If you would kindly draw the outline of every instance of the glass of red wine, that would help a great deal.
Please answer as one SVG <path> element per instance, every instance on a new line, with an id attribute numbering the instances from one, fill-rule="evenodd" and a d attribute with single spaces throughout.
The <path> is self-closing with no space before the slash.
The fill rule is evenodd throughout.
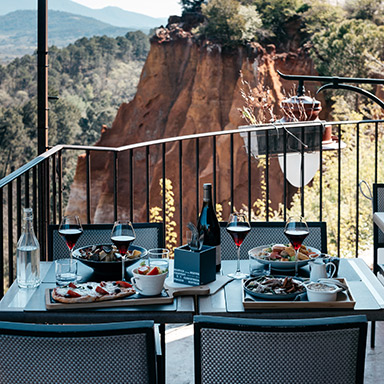
<path id="1" fill-rule="evenodd" d="M 250 231 L 251 228 L 246 216 L 241 213 L 232 213 L 229 218 L 226 229 L 229 234 L 230 234 L 232 238 L 235 243 L 237 251 L 237 267 L 236 272 L 228 274 L 228 276 L 237 279 L 242 279 L 247 277 L 248 275 L 240 271 L 240 248 L 245 238 Z"/>
<path id="2" fill-rule="evenodd" d="M 115 222 L 111 234 L 111 240 L 113 244 L 117 247 L 122 259 L 122 281 L 125 281 L 125 268 L 124 264 L 127 252 L 131 243 L 135 240 L 136 236 L 133 227 L 132 223 L 128 220 L 120 220 Z"/>
<path id="3" fill-rule="evenodd" d="M 83 230 L 81 225 L 80 218 L 76 215 L 69 215 L 63 217 L 60 224 L 58 233 L 63 237 L 69 249 L 70 253 L 70 257 L 72 260 L 72 255 L 73 249 L 77 241 L 82 234 Z"/>
<path id="4" fill-rule="evenodd" d="M 308 236 L 309 232 L 308 226 L 304 218 L 300 216 L 293 216 L 288 218 L 288 220 L 286 223 L 284 231 L 285 236 L 287 237 L 293 247 L 295 251 L 295 276 L 298 276 L 298 254 L 301 246 L 306 237 Z"/>

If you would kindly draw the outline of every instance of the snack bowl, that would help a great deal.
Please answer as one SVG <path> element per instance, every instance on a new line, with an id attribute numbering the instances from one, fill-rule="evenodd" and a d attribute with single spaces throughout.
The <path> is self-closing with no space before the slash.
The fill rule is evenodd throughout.
<path id="1" fill-rule="evenodd" d="M 76 249 L 73 253 L 73 258 L 81 262 L 94 270 L 95 273 L 101 276 L 121 276 L 122 267 L 121 262 L 121 257 L 111 244 L 103 244 L 99 245 L 91 245 Z M 130 254 L 126 258 L 124 262 L 124 266 L 127 267 L 134 264 L 147 255 L 147 250 L 141 246 L 130 245 L 128 250 Z M 102 260 L 98 260 L 92 259 L 92 249 L 101 248 L 106 247 L 111 248 L 111 252 L 114 253 L 114 259 L 110 261 Z M 86 252 L 89 252 L 90 257 L 85 256 Z"/>
<path id="2" fill-rule="evenodd" d="M 168 275 L 168 269 L 162 270 L 158 267 L 152 267 L 142 266 L 132 270 L 133 277 L 131 279 L 132 284 L 138 293 L 145 296 L 157 296 L 162 292 L 164 285 L 165 280 Z M 148 271 L 150 271 L 154 268 L 158 269 L 158 272 L 155 274 L 150 274 L 151 272 L 144 274 L 139 271 L 148 267 Z"/>
<path id="3" fill-rule="evenodd" d="M 311 282 L 305 285 L 307 293 L 308 301 L 315 302 L 319 302 L 336 301 L 337 297 L 337 293 L 342 291 L 344 289 L 334 284 L 326 282 L 327 283 L 321 282 Z"/>

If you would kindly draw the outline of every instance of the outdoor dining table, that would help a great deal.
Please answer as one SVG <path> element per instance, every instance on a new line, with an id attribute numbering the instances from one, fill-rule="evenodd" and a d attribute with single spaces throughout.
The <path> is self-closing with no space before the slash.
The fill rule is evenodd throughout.
<path id="1" fill-rule="evenodd" d="M 191 296 L 180 296 L 174 298 L 173 303 L 165 304 L 115 307 L 109 308 L 75 309 L 46 310 L 45 299 L 46 290 L 56 287 L 54 264 L 51 262 L 41 262 L 41 271 L 42 283 L 38 288 L 32 289 L 20 289 L 15 281 L 11 286 L 3 298 L 0 303 L 0 320 L 5 321 L 10 321 L 44 323 L 94 323 L 118 321 L 143 320 L 153 320 L 157 323 L 161 324 L 172 323 L 191 323 L 195 312 L 194 298 Z M 100 277 L 94 275 L 92 269 L 79 262 L 78 274 L 81 276 L 81 281 L 100 281 Z"/>
<path id="2" fill-rule="evenodd" d="M 321 307 L 323 308 L 302 308 L 294 305 L 290 308 L 286 306 L 282 308 L 262 308 L 245 309 L 242 300 L 242 280 L 234 280 L 228 283 L 223 289 L 212 295 L 208 296 L 202 296 L 198 298 L 198 310 L 201 315 L 210 315 L 240 317 L 285 318 L 318 317 L 339 316 L 357 314 L 366 314 L 368 321 L 384 321 L 384 287 L 367 265 L 362 259 L 354 258 L 356 259 L 341 259 L 338 273 L 338 277 L 343 277 L 347 282 L 355 302 L 354 308 Z M 222 273 L 225 274 L 232 272 L 236 269 L 236 261 L 222 261 Z M 248 272 L 249 265 L 248 260 L 241 260 L 241 271 Z M 302 272 L 308 276 L 308 271 L 304 268 Z"/>

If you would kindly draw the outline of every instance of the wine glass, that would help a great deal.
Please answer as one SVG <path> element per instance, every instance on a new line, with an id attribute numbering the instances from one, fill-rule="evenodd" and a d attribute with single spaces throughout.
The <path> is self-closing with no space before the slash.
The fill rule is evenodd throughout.
<path id="1" fill-rule="evenodd" d="M 128 220 L 119 220 L 115 222 L 111 234 L 111 240 L 113 244 L 117 247 L 122 259 L 122 281 L 125 281 L 125 271 L 124 264 L 127 252 L 130 245 L 136 238 L 135 232 L 132 223 Z"/>
<path id="2" fill-rule="evenodd" d="M 73 249 L 77 241 L 82 234 L 83 233 L 83 229 L 81 225 L 80 218 L 76 215 L 68 215 L 63 217 L 60 224 L 58 233 L 63 237 L 69 249 L 70 253 L 70 260 L 72 257 Z"/>
<path id="3" fill-rule="evenodd" d="M 295 251 L 295 276 L 298 276 L 298 256 L 299 250 L 303 242 L 308 235 L 309 231 L 306 221 L 303 217 L 299 216 L 293 216 L 289 217 L 284 229 L 284 233 L 290 242 L 293 247 Z"/>
<path id="4" fill-rule="evenodd" d="M 232 213 L 229 218 L 228 223 L 226 229 L 231 236 L 235 243 L 237 251 L 237 268 L 235 273 L 228 274 L 228 276 L 237 279 L 242 279 L 247 277 L 248 275 L 240 271 L 240 247 L 244 240 L 246 236 L 250 231 L 251 228 L 246 216 L 240 213 Z"/>

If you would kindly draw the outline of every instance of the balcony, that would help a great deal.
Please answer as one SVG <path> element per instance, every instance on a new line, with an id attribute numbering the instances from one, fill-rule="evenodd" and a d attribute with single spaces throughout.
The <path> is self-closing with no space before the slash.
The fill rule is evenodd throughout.
<path id="1" fill-rule="evenodd" d="M 81 212 L 83 223 L 97 223 L 96 211 L 100 208 L 100 199 L 92 193 L 95 181 L 93 165 L 95 156 L 103 155 L 109 165 L 109 205 L 101 207 L 110 213 L 106 221 L 111 222 L 122 215 L 127 215 L 132 221 L 163 221 L 165 225 L 165 237 L 170 248 L 184 244 L 186 223 L 197 220 L 202 200 L 202 183 L 211 181 L 218 214 L 224 222 L 233 209 L 246 211 L 252 221 L 284 221 L 291 212 L 299 213 L 312 221 L 326 221 L 328 228 L 328 252 L 341 257 L 358 257 L 372 248 L 372 211 L 371 202 L 363 197 L 359 189 L 361 179 L 370 184 L 382 180 L 382 146 L 383 120 L 349 121 L 326 123 L 331 126 L 334 140 L 332 148 L 320 145 L 310 153 L 317 153 L 319 162 L 313 169 L 314 177 L 306 186 L 297 188 L 290 185 L 283 173 L 298 173 L 299 187 L 307 177 L 307 149 L 301 143 L 295 151 L 301 161 L 301 166 L 288 170 L 288 150 L 280 153 L 280 168 L 276 153 L 271 153 L 268 144 L 277 133 L 278 140 L 287 140 L 287 132 L 281 125 L 264 125 L 229 131 L 223 131 L 163 139 L 116 148 L 57 145 L 0 181 L 1 202 L 0 213 L 2 231 L 0 237 L 0 261 L 3 274 L 0 290 L 1 298 L 15 278 L 16 270 L 16 244 L 21 232 L 23 207 L 33 207 L 35 226 L 41 248 L 41 260 L 49 260 L 47 249 L 47 228 L 49 224 L 58 224 L 63 214 L 73 208 L 67 203 L 79 199 L 85 209 Z M 85 172 L 79 189 L 85 192 L 77 197 L 69 192 L 65 181 L 68 175 L 65 162 L 80 155 L 84 156 Z M 285 128 L 303 130 L 309 126 L 314 127 L 321 143 L 324 123 L 290 123 Z M 255 134 L 264 140 L 263 154 L 254 157 Z M 129 187 L 123 190 L 118 186 L 123 177 Z"/>

